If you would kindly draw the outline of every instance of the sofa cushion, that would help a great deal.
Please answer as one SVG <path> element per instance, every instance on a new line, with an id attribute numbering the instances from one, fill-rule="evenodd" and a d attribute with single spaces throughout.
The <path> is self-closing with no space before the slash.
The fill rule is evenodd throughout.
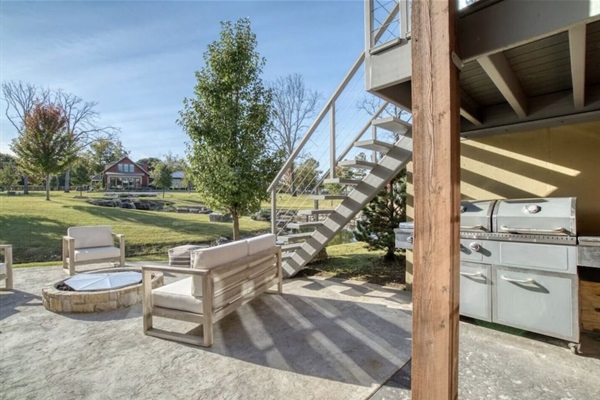
<path id="1" fill-rule="evenodd" d="M 248 245 L 247 241 L 237 241 L 193 252 L 193 263 L 192 268 L 209 269 L 246 257 L 248 253 Z M 201 296 L 201 286 L 202 284 L 201 277 L 194 276 L 192 286 L 192 294 L 196 296 Z"/>
<path id="2" fill-rule="evenodd" d="M 81 226 L 77 227 L 72 227 L 68 228 L 67 235 L 75 239 L 74 245 L 75 249 L 101 247 L 114 246 L 112 234 L 112 228 L 109 226 Z"/>
<path id="3" fill-rule="evenodd" d="M 75 262 L 79 262 L 96 260 L 107 259 L 115 259 L 120 257 L 120 249 L 115 247 L 97 247 L 78 249 L 74 251 L 74 256 Z"/>
<path id="4" fill-rule="evenodd" d="M 273 234 L 267 234 L 256 237 L 247 240 L 248 244 L 248 254 L 252 255 L 276 246 L 276 236 Z"/>
<path id="5" fill-rule="evenodd" d="M 200 288 L 200 297 L 193 297 L 191 294 L 192 276 L 163 286 L 152 290 L 152 297 L 153 305 L 160 307 L 191 312 L 193 313 L 202 314 L 202 308 L 201 285 Z"/>

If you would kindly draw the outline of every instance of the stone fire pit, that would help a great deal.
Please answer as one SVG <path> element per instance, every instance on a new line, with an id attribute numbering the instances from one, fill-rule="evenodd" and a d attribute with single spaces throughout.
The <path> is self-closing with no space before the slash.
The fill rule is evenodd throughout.
<path id="1" fill-rule="evenodd" d="M 129 286 L 106 290 L 84 291 L 73 291 L 59 290 L 58 287 L 63 285 L 68 278 L 45 286 L 42 291 L 43 305 L 47 310 L 55 312 L 78 313 L 86 313 L 113 310 L 131 306 L 140 302 L 143 296 L 141 283 L 137 283 Z M 89 272 L 91 274 L 102 274 L 128 271 L 141 272 L 140 268 L 113 268 L 109 269 Z M 154 273 L 152 279 L 152 288 L 163 286 L 164 282 L 162 273 Z"/>

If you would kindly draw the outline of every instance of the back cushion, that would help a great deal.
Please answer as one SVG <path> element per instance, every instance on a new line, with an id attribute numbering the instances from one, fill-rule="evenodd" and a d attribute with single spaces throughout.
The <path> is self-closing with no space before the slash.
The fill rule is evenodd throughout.
<path id="1" fill-rule="evenodd" d="M 273 234 L 267 234 L 256 237 L 247 240 L 248 244 L 248 250 L 249 256 L 271 248 L 275 247 L 276 241 L 276 236 Z"/>
<path id="2" fill-rule="evenodd" d="M 114 246 L 112 234 L 112 228 L 109 226 L 81 226 L 79 227 L 72 227 L 68 228 L 67 235 L 75 239 L 75 248 L 77 249 L 95 247 L 99 247 Z"/>
<path id="3" fill-rule="evenodd" d="M 231 262 L 235 260 L 239 260 L 246 257 L 248 253 L 248 245 L 247 241 L 238 241 L 222 245 L 201 250 L 195 251 L 192 258 L 193 260 L 192 268 L 204 269 L 208 269 Z M 194 275 L 192 283 L 192 295 L 197 296 L 202 296 L 202 278 Z"/>

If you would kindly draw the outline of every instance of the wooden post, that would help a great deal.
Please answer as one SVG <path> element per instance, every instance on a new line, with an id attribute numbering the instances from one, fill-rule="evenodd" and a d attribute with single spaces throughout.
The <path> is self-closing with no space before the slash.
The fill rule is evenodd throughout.
<path id="1" fill-rule="evenodd" d="M 413 313 L 412 382 L 412 399 L 457 399 L 458 367 L 459 239 L 460 172 L 459 159 L 459 100 L 458 71 L 451 58 L 455 45 L 455 27 L 457 4 L 455 0 L 438 0 L 434 1 L 413 1 L 412 6 L 412 83 L 415 209 Z"/>

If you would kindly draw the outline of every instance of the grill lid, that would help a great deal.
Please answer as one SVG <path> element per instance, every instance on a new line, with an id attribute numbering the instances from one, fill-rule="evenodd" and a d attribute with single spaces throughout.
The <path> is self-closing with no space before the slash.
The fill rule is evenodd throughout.
<path id="1" fill-rule="evenodd" d="M 576 224 L 575 217 L 576 199 L 572 197 L 566 197 L 562 198 L 542 198 L 507 200 L 497 200 L 493 216 L 493 228 L 494 232 L 515 234 L 538 235 L 547 235 L 576 236 Z"/>
<path id="2" fill-rule="evenodd" d="M 491 232 L 492 228 L 491 218 L 496 200 L 481 200 L 479 201 L 461 201 L 460 211 L 461 215 L 460 226 L 460 230 L 464 232 Z"/>

